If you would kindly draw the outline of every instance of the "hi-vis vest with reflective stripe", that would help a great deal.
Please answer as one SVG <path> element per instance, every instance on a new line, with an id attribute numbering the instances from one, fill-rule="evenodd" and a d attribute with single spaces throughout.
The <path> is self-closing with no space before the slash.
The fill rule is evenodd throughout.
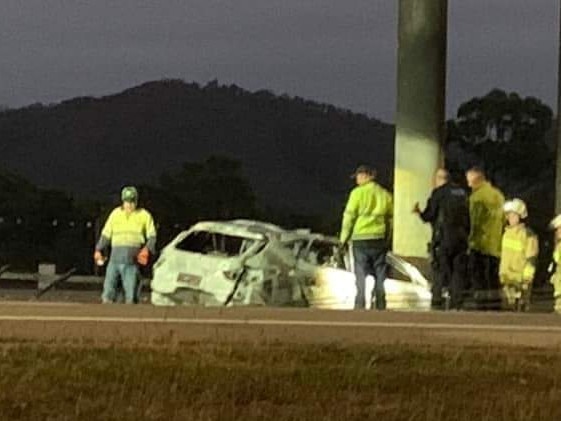
<path id="1" fill-rule="evenodd" d="M 501 283 L 506 284 L 529 282 L 533 280 L 535 273 L 535 263 L 538 253 L 538 240 L 536 235 L 522 223 L 514 227 L 507 227 L 503 236 L 502 240 L 500 268 L 499 270 Z"/>
<path id="2" fill-rule="evenodd" d="M 138 209 L 128 215 L 120 206 L 114 210 L 110 215 L 102 231 L 102 236 L 110 240 L 112 247 L 140 247 L 144 245 L 149 238 L 156 236 L 156 231 L 154 223 L 150 213 L 143 209 Z"/>
<path id="3" fill-rule="evenodd" d="M 111 244 L 111 262 L 117 264 L 133 264 L 136 260 L 137 253 L 141 247 L 145 246 L 153 253 L 155 252 L 156 236 L 156 231 L 154 222 L 149 212 L 143 209 L 138 209 L 128 215 L 122 208 L 116 208 L 110 215 L 102 231 L 100 240 L 97 245 L 96 249 L 102 251 Z"/>

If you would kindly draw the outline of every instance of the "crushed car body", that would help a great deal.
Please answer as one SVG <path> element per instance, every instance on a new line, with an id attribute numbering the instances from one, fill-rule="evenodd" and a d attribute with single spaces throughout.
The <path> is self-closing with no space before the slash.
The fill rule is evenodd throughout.
<path id="1" fill-rule="evenodd" d="M 356 294 L 355 277 L 349 270 L 348 258 L 338 239 L 304 230 L 286 230 L 268 223 L 246 220 L 200 222 L 180 234 L 165 246 L 155 264 L 151 288 L 151 303 L 160 306 L 189 305 L 212 306 L 289 306 L 331 309 L 353 309 Z M 430 308 L 430 295 L 427 284 L 423 285 L 423 277 L 395 256 L 389 255 L 388 262 L 400 272 L 406 274 L 413 282 L 386 279 L 388 308 Z"/>

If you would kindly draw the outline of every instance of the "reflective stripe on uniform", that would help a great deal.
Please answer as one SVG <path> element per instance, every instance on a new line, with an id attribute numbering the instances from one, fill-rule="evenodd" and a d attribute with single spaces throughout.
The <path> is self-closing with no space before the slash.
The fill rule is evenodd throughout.
<path id="1" fill-rule="evenodd" d="M 503 248 L 508 249 L 515 251 L 520 252 L 524 250 L 524 244 L 520 241 L 504 237 L 503 240 L 502 244 Z"/>
<path id="2" fill-rule="evenodd" d="M 122 208 L 116 208 L 109 217 L 102 231 L 102 236 L 106 238 L 110 241 L 112 247 L 138 247 L 146 243 L 148 239 L 156 235 L 155 227 L 151 216 L 145 209 L 138 209 L 130 213 L 125 212 Z"/>
<path id="3" fill-rule="evenodd" d="M 126 231 L 127 230 L 120 231 L 118 228 L 113 231 L 112 242 L 112 247 L 127 246 L 140 246 L 144 244 L 145 238 L 142 232 Z"/>

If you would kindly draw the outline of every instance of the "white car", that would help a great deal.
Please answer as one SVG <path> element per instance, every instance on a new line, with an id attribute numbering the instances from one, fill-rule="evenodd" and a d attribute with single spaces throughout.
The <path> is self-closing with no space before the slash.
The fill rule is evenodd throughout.
<path id="1" fill-rule="evenodd" d="M 254 305 L 277 306 L 305 306 L 330 309 L 353 309 L 356 294 L 355 277 L 349 269 L 348 261 L 339 241 L 335 238 L 313 233 L 308 230 L 285 230 L 275 225 L 251 220 L 236 220 L 217 222 L 201 222 L 181 233 L 164 248 L 154 267 L 154 274 L 151 284 L 151 302 L 155 305 L 247 306 Z M 402 273 L 407 273 L 413 282 L 386 279 L 386 287 L 388 308 L 430 308 L 430 294 L 426 280 L 413 267 L 389 254 L 388 262 Z"/>

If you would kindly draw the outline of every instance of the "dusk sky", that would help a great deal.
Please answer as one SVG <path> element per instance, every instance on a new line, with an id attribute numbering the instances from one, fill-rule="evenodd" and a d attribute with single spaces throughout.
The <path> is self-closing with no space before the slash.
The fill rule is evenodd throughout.
<path id="1" fill-rule="evenodd" d="M 394 119 L 396 84 L 397 0 L 83 0 L 2 0 L 0 19 L 0 104 L 16 107 L 36 102 L 50 103 L 77 96 L 111 94 L 147 81 L 164 78 L 177 78 L 203 83 L 216 78 L 222 83 L 234 83 L 248 90 L 268 89 L 330 103 L 374 116 L 391 123 Z M 450 116 L 464 100 L 481 95 L 496 87 L 538 97 L 556 109 L 558 33 L 558 0 L 449 0 L 448 80 L 447 107 Z"/>

